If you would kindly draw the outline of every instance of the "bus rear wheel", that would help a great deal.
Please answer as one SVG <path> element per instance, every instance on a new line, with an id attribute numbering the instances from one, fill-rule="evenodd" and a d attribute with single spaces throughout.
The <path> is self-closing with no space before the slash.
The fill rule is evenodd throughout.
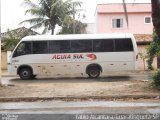
<path id="1" fill-rule="evenodd" d="M 92 66 L 94 67 L 89 67 L 88 72 L 87 72 L 90 78 L 98 78 L 100 74 L 100 69 L 98 67 Z"/>
<path id="2" fill-rule="evenodd" d="M 21 79 L 26 80 L 31 79 L 33 75 L 32 72 L 32 70 L 31 69 L 26 67 L 27 68 L 21 68 L 19 72 L 19 75 Z"/>

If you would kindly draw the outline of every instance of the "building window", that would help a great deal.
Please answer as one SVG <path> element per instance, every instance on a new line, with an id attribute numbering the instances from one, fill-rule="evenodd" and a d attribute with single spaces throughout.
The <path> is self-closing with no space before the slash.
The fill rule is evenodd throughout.
<path id="1" fill-rule="evenodd" d="M 151 17 L 145 17 L 145 22 L 146 24 L 150 24 L 151 22 Z"/>
<path id="2" fill-rule="evenodd" d="M 112 28 L 123 28 L 123 19 L 112 19 Z"/>

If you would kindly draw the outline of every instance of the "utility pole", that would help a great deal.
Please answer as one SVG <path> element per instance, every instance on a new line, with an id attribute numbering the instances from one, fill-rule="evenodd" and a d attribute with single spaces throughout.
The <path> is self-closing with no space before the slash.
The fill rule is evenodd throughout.
<path id="1" fill-rule="evenodd" d="M 127 25 L 127 29 L 128 27 L 128 16 L 126 4 L 125 0 L 123 0 L 123 8 L 125 13 L 125 17 Z"/>

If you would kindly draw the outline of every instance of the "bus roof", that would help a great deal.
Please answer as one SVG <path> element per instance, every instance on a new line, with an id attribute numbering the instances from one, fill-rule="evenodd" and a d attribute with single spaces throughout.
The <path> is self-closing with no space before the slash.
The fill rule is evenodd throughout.
<path id="1" fill-rule="evenodd" d="M 81 40 L 85 39 L 83 40 L 88 39 L 98 39 L 113 38 L 132 38 L 133 36 L 133 34 L 129 33 L 114 33 L 110 34 L 76 34 L 72 35 L 74 34 L 70 35 L 72 34 L 68 35 L 37 35 L 24 37 L 21 41 L 35 41 L 40 40 L 38 41 L 45 40 L 76 40 L 83 39 Z"/>

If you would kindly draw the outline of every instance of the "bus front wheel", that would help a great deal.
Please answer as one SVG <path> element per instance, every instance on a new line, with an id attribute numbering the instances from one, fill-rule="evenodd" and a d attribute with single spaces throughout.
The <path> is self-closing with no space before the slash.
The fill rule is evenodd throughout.
<path id="1" fill-rule="evenodd" d="M 32 70 L 31 69 L 26 67 L 27 68 L 21 68 L 19 72 L 19 75 L 21 79 L 26 80 L 33 78 L 32 77 Z"/>
<path id="2" fill-rule="evenodd" d="M 89 77 L 92 78 L 98 78 L 100 74 L 100 69 L 98 67 L 92 66 L 94 67 L 89 67 L 88 72 Z"/>

